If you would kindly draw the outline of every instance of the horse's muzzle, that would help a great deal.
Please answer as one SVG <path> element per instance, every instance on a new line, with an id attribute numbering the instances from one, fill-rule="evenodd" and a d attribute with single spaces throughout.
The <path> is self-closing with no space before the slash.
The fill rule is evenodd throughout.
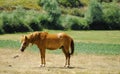
<path id="1" fill-rule="evenodd" d="M 20 48 L 20 51 L 23 52 L 24 52 L 24 49 L 26 48 Z"/>
<path id="2" fill-rule="evenodd" d="M 21 52 L 24 52 L 23 48 L 22 50 L 21 48 Z"/>

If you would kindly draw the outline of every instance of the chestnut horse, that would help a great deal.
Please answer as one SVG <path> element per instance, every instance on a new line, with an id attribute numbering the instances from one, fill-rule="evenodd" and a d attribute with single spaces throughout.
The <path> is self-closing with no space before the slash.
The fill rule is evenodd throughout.
<path id="1" fill-rule="evenodd" d="M 51 34 L 50 34 L 46 32 L 34 32 L 30 34 L 25 36 L 22 36 L 21 41 L 21 45 L 20 49 L 22 53 L 25 49 L 29 44 L 29 43 L 34 44 L 36 44 L 38 47 L 40 51 L 41 57 L 41 66 L 45 66 L 46 62 L 45 61 L 45 53 L 46 49 L 54 50 L 60 48 L 61 48 L 65 55 L 66 59 L 65 67 L 69 67 L 70 65 L 70 57 L 74 52 L 74 42 L 72 38 L 66 34 L 65 33 Z M 71 50 L 68 49 L 71 48 Z"/>

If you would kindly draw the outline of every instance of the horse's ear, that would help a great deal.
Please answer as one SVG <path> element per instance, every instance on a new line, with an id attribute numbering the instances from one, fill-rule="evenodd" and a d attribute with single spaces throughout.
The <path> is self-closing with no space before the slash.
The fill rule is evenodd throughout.
<path id="1" fill-rule="evenodd" d="M 48 33 L 46 32 L 41 32 L 40 35 L 40 37 L 42 40 L 45 39 Z"/>
<path id="2" fill-rule="evenodd" d="M 27 40 L 27 36 L 24 36 L 24 39 Z"/>
<path id="3" fill-rule="evenodd" d="M 20 38 L 20 42 L 22 42 L 25 36 L 23 34 Z"/>

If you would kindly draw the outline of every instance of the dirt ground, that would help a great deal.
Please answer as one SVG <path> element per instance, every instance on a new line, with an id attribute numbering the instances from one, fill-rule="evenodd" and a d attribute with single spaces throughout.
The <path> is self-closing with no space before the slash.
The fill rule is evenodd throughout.
<path id="1" fill-rule="evenodd" d="M 120 74 L 120 55 L 98 55 L 76 54 L 71 57 L 71 67 L 69 68 L 64 68 L 65 58 L 63 54 L 64 53 L 58 54 L 46 54 L 46 67 L 40 67 L 40 55 L 38 51 L 38 53 L 32 52 L 25 50 L 24 54 L 17 50 L 7 49 L 0 49 L 0 74 Z"/>

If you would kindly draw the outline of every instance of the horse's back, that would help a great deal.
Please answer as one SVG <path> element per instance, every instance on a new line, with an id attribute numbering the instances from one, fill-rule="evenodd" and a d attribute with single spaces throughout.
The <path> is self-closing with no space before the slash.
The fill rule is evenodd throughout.
<path id="1" fill-rule="evenodd" d="M 66 42 L 66 40 L 69 40 L 68 38 L 70 38 L 67 34 L 63 33 L 59 33 L 57 34 L 48 34 L 46 38 L 46 40 L 47 48 L 52 49 L 56 49 L 61 47 L 64 46 L 65 42 L 66 43 L 69 41 Z"/>

